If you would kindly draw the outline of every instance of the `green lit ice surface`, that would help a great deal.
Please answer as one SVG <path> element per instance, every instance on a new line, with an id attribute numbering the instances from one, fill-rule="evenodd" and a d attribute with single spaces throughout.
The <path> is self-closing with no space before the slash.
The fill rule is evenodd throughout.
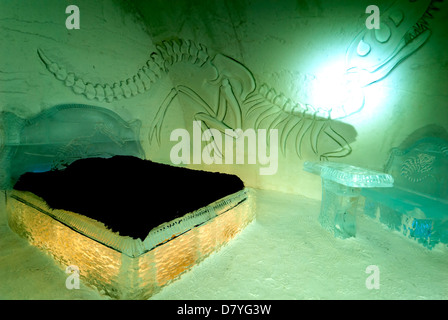
<path id="1" fill-rule="evenodd" d="M 364 213 L 373 218 L 377 218 L 384 224 L 390 228 L 401 232 L 406 236 L 417 241 L 427 247 L 432 248 L 438 243 L 448 244 L 448 171 L 448 142 L 443 139 L 432 137 L 428 137 L 417 140 L 407 148 L 394 148 L 391 152 L 385 171 L 396 177 L 394 187 L 387 190 L 375 189 L 363 189 L 362 193 L 366 198 Z"/>

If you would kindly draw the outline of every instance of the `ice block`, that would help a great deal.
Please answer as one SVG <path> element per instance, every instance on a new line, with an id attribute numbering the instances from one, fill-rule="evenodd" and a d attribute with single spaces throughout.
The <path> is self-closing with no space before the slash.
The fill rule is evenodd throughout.
<path id="1" fill-rule="evenodd" d="M 63 270 L 72 264 L 80 269 L 80 280 L 85 284 L 96 289 L 101 293 L 116 299 L 147 299 L 161 290 L 165 286 L 178 279 L 183 274 L 212 254 L 236 236 L 255 218 L 254 205 L 250 190 L 243 190 L 213 203 L 190 214 L 181 220 L 170 221 L 153 230 L 144 241 L 113 233 L 99 223 L 79 214 L 63 210 L 53 210 L 40 198 L 29 192 L 13 190 L 8 192 L 6 209 L 10 228 L 20 236 L 28 240 L 30 244 L 50 255 Z M 214 217 L 192 226 L 188 218 L 212 212 Z"/>
<path id="2" fill-rule="evenodd" d="M 322 176 L 322 201 L 321 210 L 319 216 L 319 221 L 322 227 L 334 234 L 334 236 L 341 238 L 347 238 L 356 236 L 356 214 L 359 197 L 362 188 L 392 187 L 394 181 L 391 175 L 346 164 L 331 162 L 310 162 L 306 161 L 304 164 L 304 170 L 311 173 Z"/>

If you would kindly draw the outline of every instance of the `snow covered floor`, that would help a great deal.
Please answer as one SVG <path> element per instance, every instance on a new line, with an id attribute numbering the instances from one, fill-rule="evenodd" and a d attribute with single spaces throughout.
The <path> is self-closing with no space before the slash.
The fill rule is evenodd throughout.
<path id="1" fill-rule="evenodd" d="M 320 227 L 317 221 L 320 205 L 319 201 L 289 194 L 258 190 L 257 195 L 257 220 L 220 251 L 207 259 L 157 294 L 151 299 L 371 299 L 448 299 L 448 248 L 439 246 L 430 251 L 394 232 L 389 231 L 367 217 L 360 215 L 358 221 L 358 234 L 356 238 L 343 240 L 334 238 Z M 10 231 L 7 225 L 4 210 L 0 214 L 0 299 L 108 299 L 82 284 L 80 289 L 68 290 L 65 286 L 66 274 L 47 256 Z M 366 268 L 370 265 L 378 266 L 380 289 L 367 289 L 365 283 L 370 274 L 366 273 Z"/>

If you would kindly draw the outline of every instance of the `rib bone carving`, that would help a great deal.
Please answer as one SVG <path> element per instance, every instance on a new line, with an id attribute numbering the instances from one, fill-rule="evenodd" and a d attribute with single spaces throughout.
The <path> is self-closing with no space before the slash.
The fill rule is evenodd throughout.
<path id="1" fill-rule="evenodd" d="M 106 84 L 92 83 L 85 80 L 71 72 L 67 71 L 65 67 L 59 65 L 50 59 L 41 48 L 37 50 L 39 56 L 46 68 L 68 87 L 72 88 L 74 93 L 84 95 L 87 99 L 110 102 L 132 97 L 150 90 L 152 84 L 160 78 L 163 73 L 167 73 L 176 62 L 187 61 L 200 67 L 206 63 L 210 58 L 205 47 L 201 44 L 197 45 L 193 41 L 174 40 L 172 41 L 165 41 L 156 46 L 158 52 L 152 52 L 145 65 L 140 68 L 135 75 L 127 79 L 117 81 L 111 84 Z"/>
<path id="2" fill-rule="evenodd" d="M 288 141 L 294 139 L 295 150 L 299 158 L 303 156 L 302 148 L 305 143 L 321 159 L 348 156 L 352 150 L 343 133 L 336 129 L 335 119 L 344 118 L 360 111 L 364 105 L 364 95 L 362 88 L 384 78 L 402 61 L 411 55 L 426 42 L 430 35 L 428 19 L 432 17 L 432 12 L 438 10 L 434 3 L 442 0 L 398 0 L 381 15 L 382 28 L 378 30 L 364 28 L 354 39 L 346 51 L 346 80 L 360 90 L 353 101 L 330 109 L 293 101 L 265 84 L 258 87 L 251 72 L 236 60 L 218 53 L 210 56 L 206 47 L 188 40 L 178 40 L 164 41 L 156 46 L 156 51 L 151 53 L 146 63 L 132 77 L 109 84 L 91 83 L 53 62 L 40 48 L 37 52 L 40 58 L 50 72 L 60 81 L 72 89 L 74 93 L 84 95 L 87 99 L 108 102 L 129 98 L 149 91 L 154 83 L 174 68 L 177 63 L 182 62 L 201 68 L 211 67 L 217 75 L 215 79 L 203 78 L 209 89 L 216 92 L 217 99 L 211 101 L 206 99 L 202 90 L 197 91 L 184 84 L 176 84 L 161 102 L 150 127 L 149 138 L 150 142 L 155 138 L 160 145 L 162 123 L 173 100 L 180 96 L 187 97 L 199 111 L 193 117 L 205 123 L 206 128 L 215 128 L 223 132 L 228 128 L 235 129 L 245 127 L 243 122 L 254 121 L 254 128 L 280 129 L 280 144 L 282 152 L 286 153 Z M 334 144 L 331 150 L 319 150 L 318 145 L 324 139 Z M 233 117 L 233 121 L 228 119 L 229 110 Z M 356 82 L 352 80 L 355 75 Z"/>

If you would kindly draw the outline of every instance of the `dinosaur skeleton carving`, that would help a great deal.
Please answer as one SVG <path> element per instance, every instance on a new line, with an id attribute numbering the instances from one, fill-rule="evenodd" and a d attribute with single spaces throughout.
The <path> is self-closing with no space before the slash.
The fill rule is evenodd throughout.
<path id="1" fill-rule="evenodd" d="M 314 153 L 318 154 L 317 143 L 323 134 L 331 138 L 336 144 L 337 151 L 323 152 L 321 157 L 344 156 L 350 153 L 351 149 L 346 140 L 332 128 L 329 113 L 321 109 L 314 109 L 310 106 L 295 103 L 263 85 L 258 90 L 252 73 L 244 66 L 233 59 L 221 54 L 216 54 L 210 58 L 204 45 L 196 45 L 193 41 L 172 40 L 163 42 L 156 46 L 158 52 L 153 52 L 146 64 L 131 78 L 110 84 L 93 84 L 78 77 L 73 73 L 68 72 L 50 59 L 42 50 L 38 48 L 38 55 L 47 68 L 58 79 L 77 94 L 83 95 L 88 99 L 109 102 L 131 97 L 150 90 L 153 83 L 159 80 L 178 62 L 186 62 L 200 69 L 210 67 L 216 70 L 216 78 L 204 79 L 213 91 L 218 86 L 217 101 L 207 101 L 201 95 L 191 88 L 185 85 L 175 85 L 162 101 L 150 126 L 149 137 L 150 142 L 155 138 L 159 145 L 161 141 L 161 130 L 167 111 L 174 99 L 180 96 L 189 98 L 198 111 L 194 116 L 194 120 L 201 120 L 205 125 L 206 129 L 214 128 L 224 133 L 226 129 L 236 129 L 245 127 L 243 113 L 247 116 L 255 115 L 260 118 L 255 123 L 255 129 L 259 128 L 266 117 L 280 113 L 269 127 L 281 130 L 282 151 L 286 152 L 287 139 L 292 135 L 296 134 L 296 152 L 301 158 L 302 154 L 302 146 L 305 141 L 304 136 L 310 132 L 309 142 Z M 261 111 L 261 107 L 269 109 Z M 228 117 L 230 113 L 234 117 Z"/>
<path id="2" fill-rule="evenodd" d="M 52 61 L 41 49 L 36 50 L 40 59 L 54 76 L 77 94 L 84 95 L 87 99 L 108 102 L 129 98 L 146 92 L 178 63 L 187 63 L 201 70 L 205 68 L 213 68 L 217 77 L 213 79 L 204 79 L 211 90 L 217 90 L 218 101 L 207 101 L 203 96 L 187 85 L 175 84 L 162 102 L 150 127 L 149 140 L 161 143 L 161 128 L 168 109 L 175 98 L 182 96 L 190 99 L 198 111 L 193 118 L 204 122 L 207 128 L 215 128 L 224 133 L 225 129 L 243 128 L 245 120 L 255 117 L 255 129 L 267 122 L 268 130 L 272 128 L 280 129 L 280 144 L 282 152 L 286 152 L 288 140 L 294 139 L 297 156 L 302 157 L 302 147 L 306 140 L 313 153 L 324 159 L 348 156 L 352 150 L 343 135 L 334 129 L 334 119 L 344 118 L 362 109 L 364 101 L 358 106 L 339 106 L 329 110 L 293 101 L 265 85 L 257 88 L 253 75 L 246 67 L 231 58 L 218 53 L 210 56 L 206 47 L 191 41 L 173 40 L 156 45 L 157 52 L 151 53 L 150 58 L 146 63 L 133 77 L 110 84 L 96 84 L 86 81 Z M 358 34 L 348 48 L 346 57 L 347 75 L 365 75 L 359 86 L 364 87 L 384 78 L 393 68 L 423 45 L 430 35 L 427 19 L 432 17 L 431 11 L 437 10 L 433 3 L 442 0 L 398 0 L 381 16 L 383 26 L 381 30 L 364 30 Z M 323 138 L 334 142 L 334 147 L 321 153 L 318 149 L 318 142 Z M 233 114 L 233 121 L 227 118 L 229 111 Z"/>

